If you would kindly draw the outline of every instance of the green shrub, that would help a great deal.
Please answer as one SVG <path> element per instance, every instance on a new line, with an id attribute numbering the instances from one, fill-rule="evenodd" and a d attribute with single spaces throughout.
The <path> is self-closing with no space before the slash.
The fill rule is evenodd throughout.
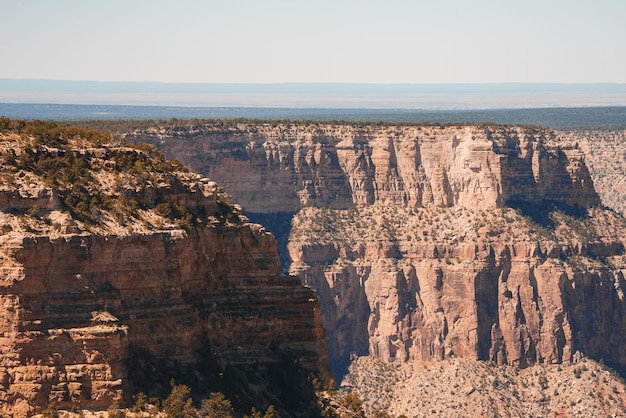
<path id="1" fill-rule="evenodd" d="M 358 417 L 363 417 L 365 416 L 363 408 L 363 404 L 362 401 L 358 395 L 354 393 L 349 393 L 343 397 L 340 401 L 341 405 L 352 412 Z"/>
<path id="2" fill-rule="evenodd" d="M 55 402 L 52 402 L 48 404 L 44 410 L 42 410 L 42 417 L 45 418 L 59 418 L 59 415 L 58 408 Z"/>
<path id="3" fill-rule="evenodd" d="M 167 398 L 162 402 L 162 408 L 168 418 L 197 418 L 198 416 L 197 410 L 193 406 L 191 396 L 191 391 L 189 387 L 185 385 L 176 385 L 173 379 L 170 383 L 172 387 L 171 391 Z"/>
<path id="4" fill-rule="evenodd" d="M 156 213 L 161 216 L 169 219 L 184 227 L 191 227 L 193 220 L 193 216 L 182 201 L 168 201 L 157 204 L 155 208 Z"/>
<path id="5" fill-rule="evenodd" d="M 147 397 L 143 392 L 139 392 L 138 394 L 134 396 L 135 402 L 135 403 L 131 409 L 132 412 L 141 412 L 145 410 L 147 405 Z"/>
<path id="6" fill-rule="evenodd" d="M 250 414 L 251 415 L 244 415 L 244 418 L 276 418 L 276 414 L 275 407 L 271 404 L 264 413 L 258 410 L 254 407 L 252 407 Z"/>
<path id="7" fill-rule="evenodd" d="M 202 416 L 205 416 L 213 418 L 230 418 L 234 416 L 234 410 L 232 404 L 229 400 L 225 398 L 224 394 L 219 392 L 211 392 L 209 398 L 203 401 L 201 411 Z"/>

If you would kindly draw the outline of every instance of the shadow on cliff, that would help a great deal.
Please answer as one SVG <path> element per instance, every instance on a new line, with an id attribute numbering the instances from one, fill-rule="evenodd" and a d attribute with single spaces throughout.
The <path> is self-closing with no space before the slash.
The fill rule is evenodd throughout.
<path id="1" fill-rule="evenodd" d="M 322 280 L 311 286 L 319 296 L 320 300 L 326 334 L 326 341 L 329 359 L 334 378 L 339 383 L 348 372 L 348 368 L 355 357 L 369 355 L 369 342 L 368 321 L 370 317 L 370 307 L 363 285 L 347 285 L 338 295 L 336 289 L 331 289 L 326 280 Z M 288 274 L 291 260 L 287 247 L 291 232 L 291 222 L 296 213 L 290 212 L 264 213 L 252 213 L 248 212 L 244 214 L 253 222 L 261 224 L 274 235 L 278 242 L 278 247 L 281 263 L 281 273 Z M 335 303 L 337 298 L 348 301 L 346 306 L 339 308 Z M 349 277 L 344 277 L 345 283 L 352 283 Z"/>
<path id="2" fill-rule="evenodd" d="M 280 273 L 284 274 L 288 273 L 291 262 L 287 248 L 291 231 L 291 222 L 295 214 L 291 212 L 261 213 L 245 212 L 245 216 L 249 218 L 251 222 L 263 225 L 268 231 L 274 235 L 278 243 L 278 249 L 281 265 Z"/>
<path id="3" fill-rule="evenodd" d="M 132 387 L 132 394 L 142 392 L 150 398 L 157 397 L 163 399 L 167 397 L 172 387 L 171 382 L 187 385 L 190 389 L 194 402 L 197 406 L 213 392 L 221 392 L 231 401 L 236 412 L 236 416 L 242 416 L 250 412 L 253 407 L 259 410 L 265 410 L 272 404 L 280 416 L 301 417 L 319 417 L 320 413 L 314 386 L 315 376 L 310 375 L 300 363 L 298 353 L 281 352 L 279 348 L 274 348 L 276 357 L 270 361 L 240 364 L 221 361 L 216 356 L 210 344 L 206 343 L 196 353 L 196 362 L 184 364 L 170 358 L 157 358 L 145 349 L 133 348 L 127 364 L 129 380 Z"/>
<path id="4" fill-rule="evenodd" d="M 561 202 L 549 200 L 535 202 L 513 199 L 506 202 L 506 206 L 520 211 L 521 215 L 529 218 L 535 223 L 545 228 L 554 229 L 555 226 L 553 216 L 553 212 L 560 212 L 580 220 L 588 218 L 588 212 L 586 208 L 576 205 L 571 205 Z"/>

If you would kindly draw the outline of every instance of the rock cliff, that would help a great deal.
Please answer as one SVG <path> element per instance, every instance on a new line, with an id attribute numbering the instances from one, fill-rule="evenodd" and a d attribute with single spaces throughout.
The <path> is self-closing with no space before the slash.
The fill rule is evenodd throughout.
<path id="1" fill-rule="evenodd" d="M 571 360 L 576 350 L 623 368 L 626 364 L 625 349 L 624 252 L 626 225 L 623 217 L 602 207 L 579 147 L 558 145 L 561 134 L 546 129 L 496 126 L 389 126 L 312 123 L 218 123 L 184 128 L 156 128 L 135 132 L 126 139 L 151 141 L 172 157 L 177 157 L 226 185 L 249 212 L 283 212 L 293 217 L 287 250 L 291 260 L 290 271 L 319 292 L 331 360 L 337 373 L 342 374 L 353 357 L 368 354 L 390 361 L 438 360 L 456 356 L 524 367 L 536 363 L 557 363 Z"/>
<path id="2" fill-rule="evenodd" d="M 555 227 L 541 226 L 512 209 L 478 210 L 463 208 L 410 210 L 370 207 L 362 210 L 325 212 L 317 208 L 304 209 L 295 216 L 289 248 L 293 261 L 290 269 L 301 276 L 305 283 L 318 290 L 326 320 L 329 352 L 337 368 L 345 367 L 353 356 L 368 354 L 390 361 L 413 359 L 431 361 L 454 357 L 486 360 L 523 367 L 537 363 L 557 363 L 570 360 L 577 350 L 614 364 L 624 364 L 623 350 L 624 318 L 623 237 L 607 231 L 624 230 L 626 224 L 620 216 L 592 208 L 585 219 L 577 219 L 562 212 L 553 212 Z"/>
<path id="3" fill-rule="evenodd" d="M 248 212 L 293 212 L 303 207 L 321 207 L 342 209 L 379 203 L 404 207 L 454 206 L 501 207 L 511 200 L 534 202 L 553 200 L 584 206 L 600 203 L 583 161 L 583 152 L 573 147 L 551 150 L 545 147 L 557 136 L 553 131 L 543 129 L 491 126 L 359 126 L 312 123 L 272 124 L 232 123 L 228 124 L 212 124 L 190 127 L 154 128 L 125 135 L 129 141 L 154 143 L 169 156 L 173 156 L 212 178 L 219 179 L 226 190 L 234 196 Z"/>
<path id="4" fill-rule="evenodd" d="M 127 402 L 137 389 L 159 394 L 173 377 L 205 395 L 210 391 L 222 391 L 231 396 L 236 407 L 248 412 L 251 406 L 264 409 L 270 403 L 292 415 L 314 415 L 315 402 L 305 388 L 310 372 L 324 378 L 329 375 L 322 322 L 317 297 L 295 277 L 275 275 L 279 266 L 276 239 L 261 226 L 249 223 L 218 185 L 165 160 L 149 147 L 142 150 L 85 140 L 91 134 L 55 126 L 20 125 L 13 131 L 1 131 L 2 179 L 0 199 L 0 416 L 26 416 L 52 402 L 62 407 L 102 408 Z"/>
<path id="5" fill-rule="evenodd" d="M 559 142 L 564 146 L 577 145 L 584 151 L 586 164 L 589 168 L 596 190 L 602 199 L 602 203 L 624 215 L 626 214 L 626 164 L 626 130 L 592 130 L 590 131 L 573 131 L 559 136 Z"/>

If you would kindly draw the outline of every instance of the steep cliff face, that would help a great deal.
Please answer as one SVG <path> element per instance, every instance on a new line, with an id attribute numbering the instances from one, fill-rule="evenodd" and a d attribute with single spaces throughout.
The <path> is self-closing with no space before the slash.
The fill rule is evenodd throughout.
<path id="1" fill-rule="evenodd" d="M 626 173 L 626 130 L 591 130 L 589 131 L 575 131 L 559 136 L 559 141 L 565 146 L 577 145 L 584 151 L 586 158 L 585 160 L 591 174 L 595 188 L 602 200 L 603 204 L 623 215 L 626 215 L 626 185 L 624 173 Z"/>
<path id="2" fill-rule="evenodd" d="M 292 272 L 317 291 L 321 299 L 330 357 L 336 372 L 342 373 L 354 356 L 368 354 L 388 360 L 438 360 L 455 356 L 520 366 L 567 361 L 578 351 L 621 367 L 626 366 L 625 350 L 624 251 L 626 224 L 622 217 L 599 207 L 600 202 L 584 162 L 583 152 L 575 146 L 556 146 L 560 134 L 544 129 L 492 126 L 361 126 L 304 124 L 270 124 L 206 125 L 189 130 L 141 132 L 127 138 L 153 141 L 169 154 L 226 183 L 245 209 L 254 212 L 295 212 L 288 247 Z"/>
<path id="3" fill-rule="evenodd" d="M 623 335 L 626 330 L 623 267 L 623 237 L 607 231 L 624 231 L 626 222 L 615 214 L 592 208 L 585 219 L 577 219 L 561 212 L 553 212 L 555 227 L 542 227 L 512 209 L 477 210 L 464 208 L 410 210 L 370 207 L 359 210 L 330 212 L 315 208 L 303 209 L 294 218 L 289 251 L 293 261 L 290 270 L 318 291 L 326 321 L 329 353 L 337 369 L 345 368 L 353 356 L 368 354 L 390 361 L 424 360 L 429 361 L 458 357 L 491 361 L 523 367 L 537 363 L 558 363 L 571 360 L 577 350 L 614 364 L 625 364 Z"/>
<path id="4" fill-rule="evenodd" d="M 599 203 L 580 151 L 576 148 L 550 149 L 547 144 L 556 134 L 550 130 L 487 126 L 454 126 L 448 127 L 426 126 L 393 126 L 389 127 L 318 124 L 298 124 L 278 125 L 241 123 L 236 125 L 205 125 L 191 129 L 149 130 L 127 135 L 127 140 L 152 142 L 170 156 L 174 156 L 212 178 L 219 179 L 248 212 L 293 212 L 303 207 L 323 207 L 341 209 L 379 203 L 404 207 L 447 207 L 456 205 L 487 208 L 504 206 L 509 199 L 536 202 L 554 200 L 584 206 Z"/>
<path id="5" fill-rule="evenodd" d="M 114 403 L 125 403 L 137 389 L 157 391 L 173 376 L 197 389 L 241 396 L 233 401 L 238 408 L 265 407 L 271 403 L 296 415 L 310 416 L 315 406 L 310 393 L 294 393 L 312 372 L 326 378 L 328 370 L 322 322 L 316 295 L 296 278 L 276 275 L 279 264 L 276 240 L 261 226 L 249 223 L 218 186 L 204 178 L 138 150 L 111 146 L 84 148 L 76 140 L 65 141 L 55 149 L 34 143 L 29 135 L 2 135 L 3 183 L 0 200 L 0 416 L 26 416 L 51 402 L 68 407 L 105 408 Z M 253 385 L 241 379 L 240 372 L 249 370 L 264 378 Z M 72 167 L 80 167 L 79 178 L 88 177 L 90 184 L 80 184 L 71 174 Z M 42 169 L 53 163 L 55 173 Z"/>

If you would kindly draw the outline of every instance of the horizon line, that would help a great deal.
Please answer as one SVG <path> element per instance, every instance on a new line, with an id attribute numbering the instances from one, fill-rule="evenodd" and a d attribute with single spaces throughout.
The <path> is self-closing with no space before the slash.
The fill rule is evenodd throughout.
<path id="1" fill-rule="evenodd" d="M 274 83 L 179 83 L 138 81 L 98 81 L 31 79 L 0 79 L 0 102 L 16 103 L 108 104 L 219 107 L 360 108 L 403 108 L 444 109 L 565 107 L 626 105 L 626 83 L 542 83 L 520 82 L 496 83 L 388 83 L 296 82 Z"/>
<path id="2" fill-rule="evenodd" d="M 22 78 L 0 77 L 0 81 L 34 81 L 57 82 L 98 83 L 146 84 L 174 84 L 211 85 L 299 85 L 303 84 L 332 85 L 378 85 L 382 86 L 393 85 L 418 85 L 422 86 L 441 85 L 626 85 L 626 82 L 612 81 L 576 81 L 572 82 L 552 81 L 484 81 L 474 82 L 470 81 L 458 82 L 416 82 L 406 81 L 394 82 L 362 81 L 358 82 L 352 81 L 274 81 L 264 82 L 242 81 L 166 81 L 144 80 L 139 81 L 125 80 L 110 80 L 76 79 L 36 78 L 30 77 Z"/>

